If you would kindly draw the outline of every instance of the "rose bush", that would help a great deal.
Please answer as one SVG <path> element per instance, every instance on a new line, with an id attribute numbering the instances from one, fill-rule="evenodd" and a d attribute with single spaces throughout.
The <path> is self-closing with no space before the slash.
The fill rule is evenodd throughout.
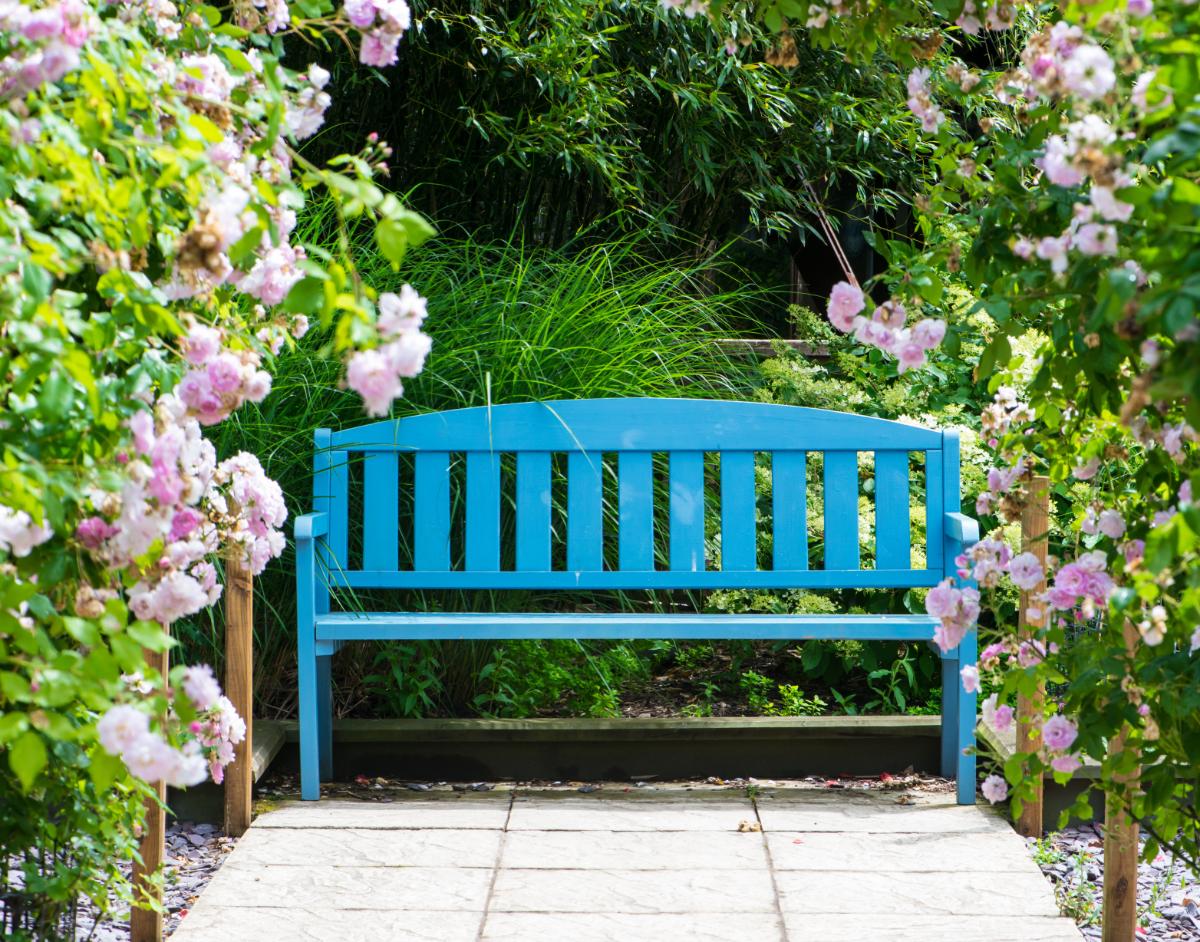
<path id="1" fill-rule="evenodd" d="M 80 893 L 104 911 L 113 896 L 130 896 L 116 865 L 133 854 L 144 799 L 153 781 L 185 786 L 222 775 L 246 729 L 208 667 L 177 665 L 166 678 L 148 669 L 144 652 L 168 649 L 170 624 L 219 601 L 221 559 L 235 553 L 256 573 L 283 550 L 284 497 L 253 455 L 242 453 L 221 462 L 201 431 L 269 393 L 272 357 L 318 322 L 330 339 L 322 352 L 346 360 L 346 380 L 372 415 L 383 415 L 429 351 L 423 300 L 412 288 L 378 297 L 359 277 L 350 256 L 294 241 L 296 215 L 311 191 L 333 196 L 340 222 L 372 223 L 380 252 L 394 263 L 433 230 L 377 184 L 390 151 L 376 139 L 322 167 L 305 160 L 296 145 L 319 128 L 328 104 L 328 72 L 284 57 L 284 36 L 360 43 L 363 63 L 390 65 L 410 17 L 404 0 L 353 3 L 339 10 L 326 1 L 238 0 L 227 10 L 198 3 L 0 0 L 0 378 L 0 802 L 0 882 L 7 888 L 0 919 L 8 937 L 60 937 L 64 915 Z"/>
<path id="2" fill-rule="evenodd" d="M 851 284 L 836 287 L 828 311 L 834 326 L 892 354 L 900 371 L 921 359 L 898 344 L 908 316 L 936 323 L 948 288 L 968 290 L 989 321 L 976 377 L 996 395 L 979 422 L 996 460 L 976 509 L 990 526 L 1017 519 L 1034 474 L 1047 474 L 1068 538 L 1051 547 L 1049 588 L 1027 614 L 1035 636 L 1020 639 L 1011 623 L 983 653 L 986 717 L 1005 726 L 1017 690 L 1031 695 L 1040 679 L 1062 690 L 1045 720 L 1041 754 L 1016 756 L 985 783 L 985 797 L 999 801 L 1012 785 L 1018 803 L 1045 769 L 1064 777 L 1087 755 L 1102 763 L 1101 786 L 1128 808 L 1153 837 L 1196 861 L 1198 842 L 1195 785 L 1200 776 L 1200 509 L 1192 498 L 1200 479 L 1196 428 L 1200 423 L 1200 322 L 1195 311 L 1200 294 L 1200 136 L 1197 132 L 1200 8 L 1186 0 L 1094 0 L 1038 9 L 1014 2 L 863 0 L 811 4 L 777 0 L 758 8 L 768 24 L 785 36 L 791 23 L 806 23 L 811 40 L 863 56 L 881 51 L 909 65 L 909 106 L 937 147 L 938 181 L 914 197 L 920 241 L 876 240 L 890 267 L 872 288 L 889 299 L 866 315 L 867 300 Z M 1038 585 L 1040 565 L 992 540 L 958 563 L 989 594 L 1008 581 L 1021 589 Z M 976 596 L 945 585 L 929 593 L 928 609 L 943 620 L 940 642 L 951 647 L 977 614 Z M 967 64 L 985 58 L 974 38 L 997 31 L 1015 54 L 992 69 Z M 962 342 L 958 326 L 931 344 L 953 354 Z M 1037 350 L 1033 357 L 1013 355 L 1017 339 Z M 709 11 L 720 27 L 726 6 L 716 3 Z"/>

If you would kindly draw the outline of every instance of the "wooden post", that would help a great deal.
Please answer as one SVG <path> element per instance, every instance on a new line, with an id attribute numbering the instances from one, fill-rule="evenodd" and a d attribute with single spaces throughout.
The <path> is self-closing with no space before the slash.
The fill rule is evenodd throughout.
<path id="1" fill-rule="evenodd" d="M 1105 801 L 1102 936 L 1103 942 L 1134 942 L 1137 912 L 1137 873 L 1139 849 L 1139 828 L 1122 801 L 1109 790 Z M 1109 755 L 1118 755 L 1126 750 L 1129 730 L 1126 726 L 1109 744 Z M 1131 621 L 1126 621 L 1124 628 L 1125 645 L 1131 656 L 1138 641 L 1138 633 Z M 1113 784 L 1133 787 L 1139 778 L 1139 768 L 1135 768 L 1127 773 L 1114 775 Z"/>
<path id="2" fill-rule="evenodd" d="M 1044 571 L 1046 566 L 1049 528 L 1050 480 L 1044 476 L 1036 476 L 1031 479 L 1027 492 L 1028 496 L 1021 513 L 1022 551 L 1034 554 L 1040 561 Z M 1041 728 L 1044 717 L 1044 684 L 1039 682 L 1038 690 L 1031 698 L 1018 693 L 1017 712 L 1016 750 L 1026 753 L 1036 753 L 1042 747 Z M 1017 822 L 1017 831 L 1024 837 L 1041 837 L 1043 828 L 1043 778 L 1039 773 L 1034 784 L 1034 795 L 1022 804 L 1022 810 Z M 1032 638 L 1035 629 L 1044 625 L 1044 614 L 1034 621 L 1028 618 L 1028 609 L 1035 604 L 1034 598 L 1045 591 L 1046 585 L 1044 580 L 1032 590 L 1020 594 L 1018 621 L 1018 636 L 1022 641 Z"/>
<path id="3" fill-rule="evenodd" d="M 133 864 L 132 880 L 136 895 L 152 894 L 148 877 L 156 872 L 163 862 L 165 845 L 165 817 L 166 785 L 161 780 L 157 785 L 157 801 L 148 798 L 139 850 L 143 862 Z M 130 913 L 130 942 L 163 942 L 163 917 L 160 911 L 134 907 Z M 168 670 L 168 653 L 145 650 L 147 667 L 160 672 L 165 681 Z"/>
<path id="4" fill-rule="evenodd" d="M 224 829 L 227 836 L 240 837 L 250 825 L 252 809 L 253 763 L 252 723 L 253 707 L 253 578 L 240 553 L 230 553 L 225 562 L 225 693 L 246 724 L 245 740 L 235 747 L 235 759 L 225 770 L 224 795 Z"/>

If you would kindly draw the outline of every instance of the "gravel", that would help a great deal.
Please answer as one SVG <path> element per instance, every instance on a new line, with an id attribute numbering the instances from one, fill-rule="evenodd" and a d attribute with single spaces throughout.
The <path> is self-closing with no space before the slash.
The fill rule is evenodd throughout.
<path id="1" fill-rule="evenodd" d="M 1103 873 L 1103 838 L 1099 829 L 1091 824 L 1063 829 L 1040 840 L 1028 839 L 1030 851 L 1045 874 L 1055 885 L 1056 897 L 1064 914 L 1076 920 L 1086 940 L 1101 940 L 1101 916 Z M 1140 861 L 1138 868 L 1139 939 L 1147 941 L 1200 942 L 1200 877 L 1166 851 L 1162 851 L 1151 861 Z"/>
<path id="2" fill-rule="evenodd" d="M 189 908 L 211 879 L 235 844 L 235 839 L 224 836 L 217 825 L 182 821 L 171 825 L 166 833 L 164 871 L 165 933 L 168 937 L 186 915 Z M 94 942 L 129 942 L 128 914 L 127 910 L 119 916 L 94 923 L 94 913 L 80 913 L 76 939 Z"/>

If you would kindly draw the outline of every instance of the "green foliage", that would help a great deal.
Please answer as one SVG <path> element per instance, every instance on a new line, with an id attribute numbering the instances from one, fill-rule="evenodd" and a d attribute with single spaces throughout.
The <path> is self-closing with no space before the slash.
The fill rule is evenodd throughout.
<path id="1" fill-rule="evenodd" d="M 655 260 L 644 237 L 628 237 L 611 243 L 586 246 L 573 254 L 510 244 L 440 239 L 408 257 L 397 274 L 366 245 L 359 257 L 363 273 L 385 291 L 418 274 L 430 296 L 428 326 L 436 342 L 424 373 L 410 383 L 394 414 L 516 401 L 619 396 L 746 396 L 754 378 L 743 364 L 729 358 L 715 341 L 727 334 L 724 321 L 753 299 L 753 292 L 712 293 L 704 279 L 711 263 Z M 334 660 L 340 710 L 352 705 L 390 715 L 537 711 L 547 708 L 572 684 L 584 690 L 585 682 L 532 678 L 545 692 L 514 690 L 501 691 L 498 646 L 430 642 L 379 652 L 368 646 L 352 646 Z M 315 427 L 346 427 L 363 421 L 357 397 L 337 385 L 337 365 L 311 356 L 324 339 L 316 334 L 276 359 L 273 391 L 262 404 L 246 406 L 211 433 L 221 456 L 244 450 L 258 454 L 268 474 L 281 483 L 293 514 L 308 511 L 311 489 L 312 434 Z M 256 580 L 256 694 L 265 711 L 286 713 L 292 708 L 295 616 L 291 552 Z M 369 598 L 379 605 L 544 606 L 564 605 L 563 599 L 489 596 L 464 598 Z M 203 618 L 177 628 L 189 656 L 204 660 L 220 658 L 220 628 Z M 609 662 L 604 645 L 592 648 L 580 671 L 625 676 L 619 644 Z M 316 212 L 301 222 L 300 230 L 316 240 L 325 230 L 326 218 Z"/>
<path id="2" fill-rule="evenodd" d="M 599 223 L 601 231 L 657 229 L 660 236 L 705 245 L 740 235 L 747 224 L 758 232 L 781 232 L 800 240 L 817 231 L 808 183 L 833 212 L 891 220 L 926 170 L 915 156 L 924 148 L 904 103 L 902 78 L 885 59 L 865 68 L 799 38 L 796 67 L 778 68 L 763 61 L 772 41 L 755 23 L 740 17 L 732 31 L 734 53 L 703 19 L 689 20 L 663 10 L 657 0 L 579 3 L 574 0 L 450 0 L 414 6 L 418 28 L 408 37 L 397 81 L 380 82 L 347 75 L 355 90 L 334 104 L 327 146 L 340 150 L 344 134 L 355 139 L 377 130 L 396 145 L 392 165 L 421 208 L 438 220 L 493 239 L 518 230 L 544 244 L 560 245 Z"/>

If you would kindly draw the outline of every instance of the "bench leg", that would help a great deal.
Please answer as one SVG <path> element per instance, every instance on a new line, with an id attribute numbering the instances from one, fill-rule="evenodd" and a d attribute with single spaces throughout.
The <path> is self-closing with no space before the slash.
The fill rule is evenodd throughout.
<path id="1" fill-rule="evenodd" d="M 332 656 L 318 656 L 316 660 L 317 664 L 317 676 L 319 775 L 320 781 L 329 781 L 333 779 L 332 766 L 332 723 L 331 670 Z"/>
<path id="2" fill-rule="evenodd" d="M 946 778 L 953 778 L 957 776 L 958 724 L 958 716 L 959 700 L 956 694 L 960 683 L 958 658 L 943 656 L 942 661 L 942 712 L 941 735 L 941 775 Z"/>
<path id="3" fill-rule="evenodd" d="M 317 800 L 320 796 L 320 702 L 318 693 L 319 683 L 318 659 L 312 650 L 311 645 L 301 645 L 298 663 L 300 762 L 301 796 L 303 800 Z"/>

